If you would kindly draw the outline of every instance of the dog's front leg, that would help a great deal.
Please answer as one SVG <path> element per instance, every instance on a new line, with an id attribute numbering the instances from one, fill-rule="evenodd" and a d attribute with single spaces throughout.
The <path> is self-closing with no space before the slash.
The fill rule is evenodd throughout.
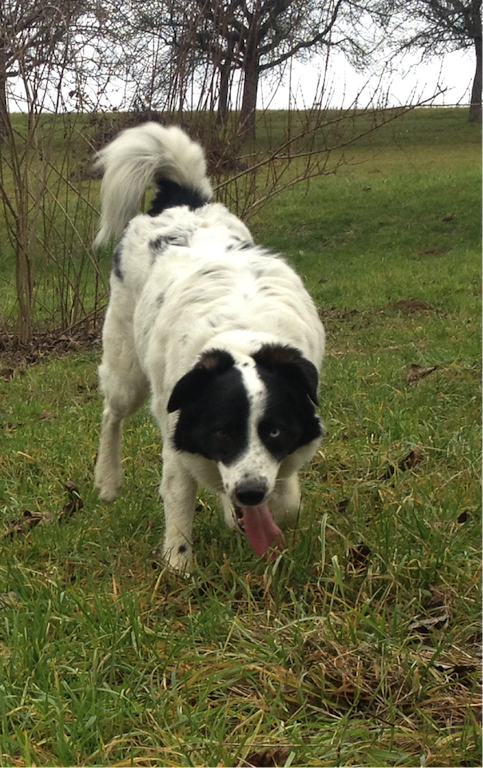
<path id="1" fill-rule="evenodd" d="M 271 499 L 270 505 L 275 522 L 282 527 L 288 527 L 294 524 L 301 513 L 301 497 L 298 477 L 295 473 L 287 477 L 278 479 L 276 485 L 275 491 Z"/>
<path id="2" fill-rule="evenodd" d="M 176 570 L 188 572 L 192 557 L 192 534 L 197 483 L 180 463 L 179 456 L 170 449 L 163 451 L 163 476 L 160 490 L 164 505 L 165 519 L 165 535 L 163 549 L 163 555 L 168 564 Z"/>
<path id="3" fill-rule="evenodd" d="M 107 404 L 103 412 L 101 428 L 101 434 L 94 475 L 94 484 L 101 500 L 110 503 L 116 499 L 122 486 L 123 476 L 121 460 L 121 444 L 123 419 Z"/>

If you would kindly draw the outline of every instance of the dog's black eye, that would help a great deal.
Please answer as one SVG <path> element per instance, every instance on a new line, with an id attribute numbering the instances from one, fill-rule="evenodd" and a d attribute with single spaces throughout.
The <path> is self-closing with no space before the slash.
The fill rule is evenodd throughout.
<path id="1" fill-rule="evenodd" d="M 216 430 L 216 436 L 219 440 L 224 441 L 230 438 L 230 432 L 226 429 L 221 428 L 221 429 Z"/>

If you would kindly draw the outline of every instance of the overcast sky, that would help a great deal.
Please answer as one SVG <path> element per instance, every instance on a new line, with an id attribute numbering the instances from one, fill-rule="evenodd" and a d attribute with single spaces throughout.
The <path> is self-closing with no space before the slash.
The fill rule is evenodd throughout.
<path id="1" fill-rule="evenodd" d="M 326 108 L 362 108 L 389 107 L 419 103 L 431 99 L 438 91 L 445 90 L 431 102 L 436 105 L 468 105 L 475 68 L 475 55 L 472 49 L 435 57 L 422 63 L 418 54 L 409 54 L 382 74 L 372 74 L 368 71 L 358 72 L 349 64 L 343 54 L 332 49 L 324 80 L 324 62 L 323 58 L 311 64 L 293 62 L 287 66 L 281 83 L 278 74 L 261 79 L 257 107 L 261 109 L 311 108 L 315 102 Z M 108 110 L 114 107 L 125 107 L 125 98 L 130 89 L 123 80 L 117 81 L 114 77 L 101 95 L 93 86 L 92 95 L 92 107 Z M 21 83 L 11 83 L 12 90 L 11 105 L 12 110 L 24 110 L 23 89 Z M 66 79 L 63 90 L 67 93 L 74 86 Z M 234 103 L 237 99 L 234 86 L 232 98 Z M 194 104 L 198 103 L 195 86 L 194 91 Z"/>
<path id="2" fill-rule="evenodd" d="M 471 48 L 467 52 L 459 51 L 421 63 L 419 55 L 407 55 L 394 70 L 379 76 L 356 72 L 347 62 L 342 54 L 332 54 L 330 68 L 325 83 L 323 101 L 325 106 L 338 107 L 350 107 L 357 100 L 359 108 L 367 106 L 371 100 L 387 99 L 386 106 L 396 106 L 430 98 L 443 87 L 445 92 L 436 98 L 434 103 L 440 105 L 469 104 L 471 87 L 475 69 L 475 55 Z M 322 65 L 311 65 L 293 64 L 291 72 L 286 72 L 283 86 L 275 89 L 273 82 L 265 81 L 262 85 L 258 107 L 287 109 L 289 97 L 297 108 L 310 107 L 315 102 L 322 101 L 316 87 L 320 81 Z"/>

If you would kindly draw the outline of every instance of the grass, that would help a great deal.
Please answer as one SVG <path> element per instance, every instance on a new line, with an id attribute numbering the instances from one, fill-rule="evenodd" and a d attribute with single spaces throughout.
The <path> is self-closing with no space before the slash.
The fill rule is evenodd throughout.
<path id="1" fill-rule="evenodd" d="M 481 400 L 479 137 L 461 110 L 421 110 L 396 135 L 392 129 L 352 148 L 353 162 L 304 190 L 296 187 L 268 205 L 251 224 L 259 241 L 284 252 L 303 274 L 324 318 L 329 339 L 320 398 L 327 438 L 303 478 L 305 513 L 279 561 L 268 565 L 256 558 L 244 540 L 224 529 L 215 499 L 202 491 L 195 525 L 197 564 L 191 581 L 166 572 L 156 558 L 164 521 L 157 496 L 159 437 L 147 411 L 137 414 L 126 426 L 124 451 L 125 485 L 120 499 L 111 507 L 100 505 L 92 489 L 92 469 L 97 443 L 101 402 L 96 387 L 97 350 L 48 359 L 35 366 L 4 361 L 0 391 L 0 509 L 6 534 L 0 543 L 0 765 L 481 766 L 480 706 Z M 407 377 L 413 364 L 422 367 L 412 384 Z"/>

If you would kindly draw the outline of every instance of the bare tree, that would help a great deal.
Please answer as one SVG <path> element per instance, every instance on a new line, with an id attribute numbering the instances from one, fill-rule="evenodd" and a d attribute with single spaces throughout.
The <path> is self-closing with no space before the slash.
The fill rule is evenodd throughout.
<path id="1" fill-rule="evenodd" d="M 68 213 L 59 228 L 59 212 L 65 213 L 70 205 L 53 197 L 53 191 L 60 179 L 64 180 L 62 162 L 56 153 L 56 132 L 61 124 L 43 119 L 48 111 L 64 113 L 63 86 L 75 84 L 76 54 L 79 46 L 84 47 L 87 39 L 82 36 L 92 22 L 85 15 L 87 6 L 84 0 L 68 0 L 55 4 L 42 0 L 0 0 L 0 130 L 3 144 L 0 156 L 0 205 L 5 221 L 4 259 L 8 260 L 12 254 L 14 265 L 18 339 L 25 343 L 31 338 L 33 325 L 33 309 L 36 299 L 36 274 L 41 264 L 51 257 L 57 271 L 63 270 L 59 257 L 62 240 L 65 254 L 72 254 L 72 233 L 78 231 Z M 81 197 L 71 184 L 68 191 L 72 199 Z M 13 115 L 10 106 L 24 114 L 23 118 Z M 65 279 L 72 264 L 66 260 L 67 268 L 62 272 Z M 69 293 L 77 293 L 74 284 L 70 280 Z M 49 245 L 48 237 L 56 240 L 55 246 Z M 66 129 L 64 125 L 64 138 L 67 144 Z M 71 235 L 65 235 L 70 226 Z M 64 235 L 59 234 L 63 226 Z"/>
<path id="2" fill-rule="evenodd" d="M 3 76 L 3 105 L 0 109 L 4 138 L 0 161 L 0 206 L 5 222 L 4 260 L 12 265 L 12 301 L 2 307 L 0 323 L 9 328 L 15 315 L 16 339 L 28 343 L 40 322 L 45 327 L 69 330 L 85 320 L 95 322 L 105 289 L 101 267 L 90 248 L 98 182 L 90 184 L 92 150 L 122 128 L 147 116 L 132 113 L 133 103 L 141 109 L 159 104 L 164 111 L 163 120 L 182 122 L 206 147 L 218 198 L 243 217 L 249 217 L 280 191 L 320 175 L 335 173 L 352 141 L 399 115 L 402 110 L 365 112 L 329 113 L 324 108 L 323 78 L 317 90 L 316 107 L 299 113 L 287 112 L 287 121 L 272 133 L 267 114 L 264 137 L 243 149 L 239 134 L 248 125 L 254 127 L 256 97 L 260 75 L 280 67 L 293 56 L 302 56 L 321 47 L 327 56 L 335 43 L 355 56 L 365 48 L 354 41 L 354 17 L 362 11 L 352 0 L 187 0 L 180 6 L 178 0 L 69 0 L 54 7 L 44 0 L 0 0 L 0 72 Z M 232 112 L 220 130 L 213 130 L 212 112 L 216 103 L 228 110 L 232 79 L 238 70 L 242 78 L 244 125 L 237 124 Z M 109 101 L 116 86 L 125 94 L 121 108 L 132 108 L 120 115 L 113 114 Z M 387 106 L 380 88 L 376 99 L 380 107 Z M 7 107 L 14 104 L 25 116 L 11 114 Z"/>
<path id="3" fill-rule="evenodd" d="M 50 69 L 57 64 L 65 67 L 65 46 L 60 46 L 69 36 L 71 31 L 85 10 L 87 4 L 81 0 L 65 0 L 61 3 L 52 3 L 45 0 L 0 0 L 0 124 L 5 132 L 5 117 L 8 111 L 7 96 L 7 80 L 14 78 L 24 78 L 34 70 L 39 73 L 42 67 L 48 65 Z"/>
<path id="4" fill-rule="evenodd" d="M 398 51 L 413 49 L 420 49 L 425 57 L 431 57 L 457 50 L 473 48 L 475 52 L 475 73 L 472 84 L 470 114 L 470 121 L 482 121 L 482 37 L 481 0 L 382 0 L 379 11 L 386 16 L 386 29 L 389 37 Z"/>
<path id="5" fill-rule="evenodd" d="M 139 0 L 130 0 L 128 17 L 131 31 L 145 37 L 158 37 L 163 52 L 164 70 L 177 73 L 178 81 L 198 73 L 198 78 L 211 78 L 216 87 L 211 90 L 212 95 L 216 91 L 219 121 L 223 123 L 229 108 L 229 100 L 234 76 L 239 71 L 242 76 L 242 92 L 240 108 L 240 122 L 246 137 L 253 138 L 255 134 L 255 113 L 260 79 L 264 74 L 278 69 L 294 57 L 302 58 L 328 48 L 338 46 L 355 58 L 364 54 L 364 46 L 355 30 L 357 20 L 373 0 L 367 0 L 365 5 L 352 0 L 223 0 L 154 0 L 147 5 Z"/>

